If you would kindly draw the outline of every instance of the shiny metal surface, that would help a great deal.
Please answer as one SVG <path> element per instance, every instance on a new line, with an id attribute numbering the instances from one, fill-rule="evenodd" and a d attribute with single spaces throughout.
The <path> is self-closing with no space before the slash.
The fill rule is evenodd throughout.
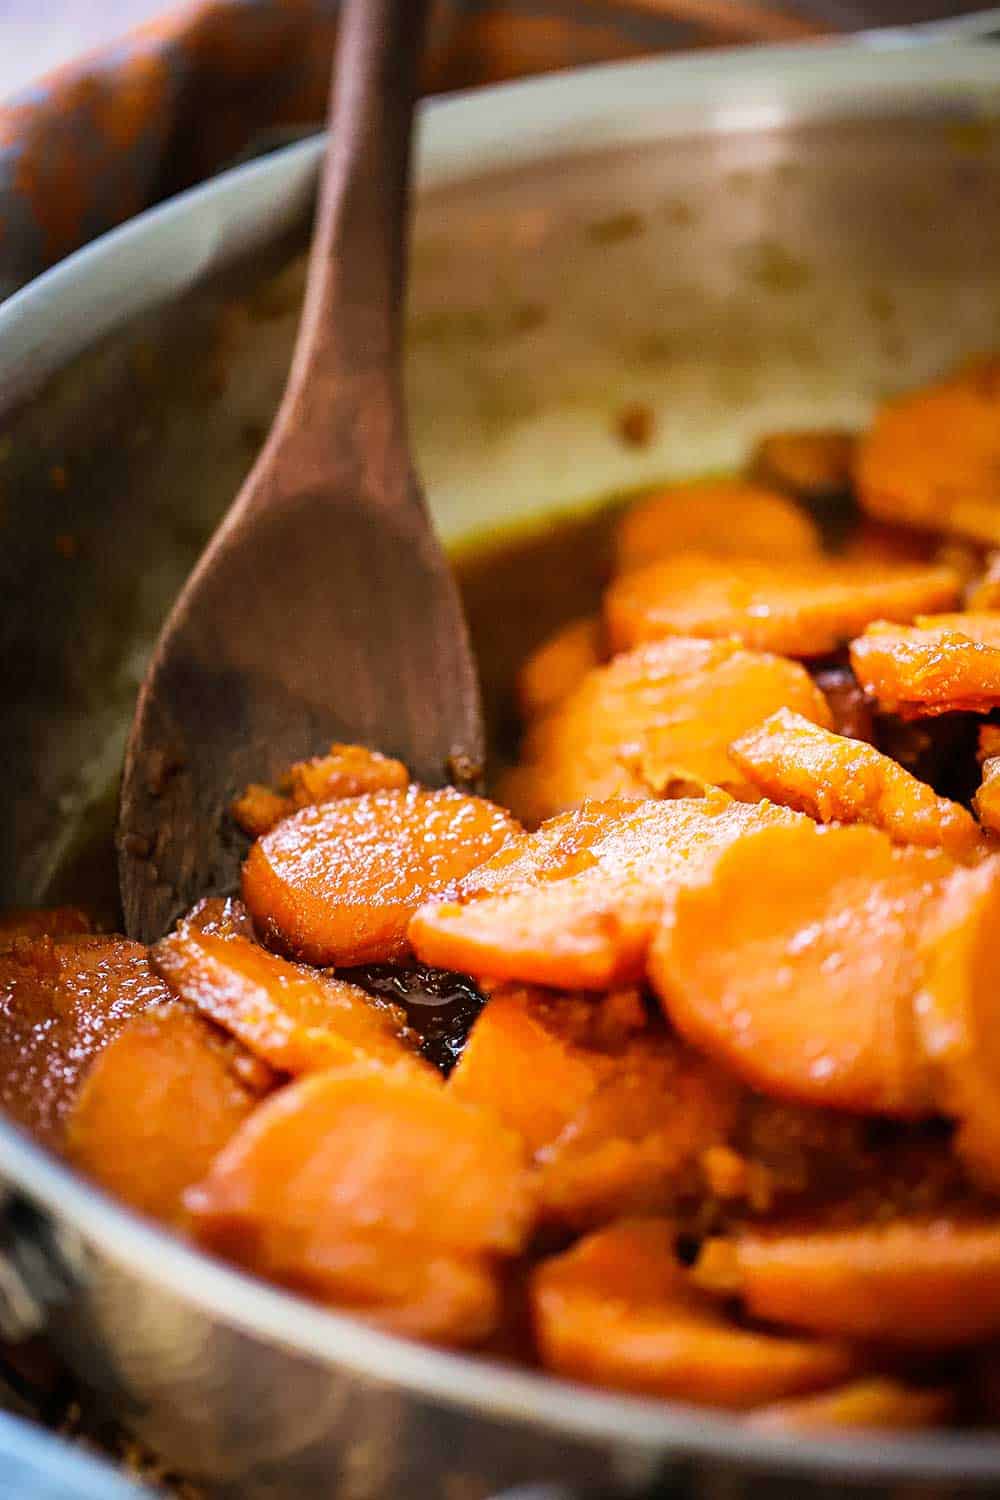
<path id="1" fill-rule="evenodd" d="M 1000 338 L 1000 60 L 970 46 L 929 46 L 916 53 L 852 54 L 837 46 L 611 70 L 506 89 L 440 106 L 428 119 L 410 331 L 410 403 L 420 463 L 439 522 L 452 540 L 579 505 L 613 488 L 738 462 L 757 431 L 786 422 L 862 421 L 879 395 Z M 6 707 L 0 894 L 23 901 L 56 899 L 77 883 L 99 892 L 103 866 L 94 855 L 139 667 L 167 602 L 248 463 L 282 381 L 300 281 L 296 267 L 274 274 L 300 234 L 315 146 L 305 145 L 219 184 L 82 255 L 0 311 L 4 515 L 0 553 L 0 645 Z M 1000 1488 L 1000 1439 L 979 1433 L 797 1441 L 759 1434 L 724 1416 L 571 1387 L 533 1373 L 398 1342 L 212 1263 L 106 1200 L 8 1127 L 1 1128 L 0 1172 L 70 1228 L 88 1248 L 80 1294 L 52 1330 L 84 1376 L 119 1417 L 183 1469 L 244 1500 L 319 1495 L 335 1500 L 478 1500 L 519 1484 L 564 1484 L 616 1493 L 797 1496 L 849 1481 L 945 1498 L 976 1484 Z M 615 414 L 637 400 L 651 407 L 656 439 L 644 450 L 621 445 Z M 76 358 L 98 332 L 116 335 L 100 352 Z"/>

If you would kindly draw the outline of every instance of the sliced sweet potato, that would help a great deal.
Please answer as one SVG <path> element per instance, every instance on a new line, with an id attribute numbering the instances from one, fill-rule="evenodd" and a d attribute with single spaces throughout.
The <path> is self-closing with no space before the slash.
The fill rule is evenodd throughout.
<path id="1" fill-rule="evenodd" d="M 294 763 L 277 790 L 254 783 L 232 804 L 231 813 L 244 830 L 255 837 L 262 835 L 295 810 L 333 800 L 381 790 L 404 789 L 410 782 L 409 772 L 402 763 L 359 745 L 333 743 L 327 755 Z"/>
<path id="2" fill-rule="evenodd" d="M 131 1018 L 168 999 L 168 991 L 151 969 L 144 948 L 121 937 L 79 935 L 60 937 L 23 937 L 0 957 L 0 1103 L 13 1119 L 50 1147 L 60 1146 L 65 1115 L 88 1066 Z"/>
<path id="3" fill-rule="evenodd" d="M 984 645 L 1000 647 L 1000 611 L 978 610 L 918 615 L 913 622 L 915 626 L 928 630 L 954 631 Z"/>
<path id="4" fill-rule="evenodd" d="M 943 848 L 959 859 L 972 855 L 981 844 L 981 834 L 973 818 L 964 807 L 939 795 L 873 746 L 829 732 L 788 709 L 782 709 L 730 746 L 730 755 L 744 775 L 769 799 L 806 813 L 820 822 L 868 823 L 886 832 L 895 842 Z"/>
<path id="5" fill-rule="evenodd" d="M 185 1195 L 197 1238 L 203 1246 L 281 1283 L 369 1317 L 400 1332 L 455 1343 L 474 1343 L 491 1331 L 499 1313 L 496 1261 L 521 1250 L 534 1218 L 533 1195 L 522 1142 L 488 1115 L 467 1106 L 441 1086 L 407 1072 L 367 1066 L 351 1071 L 314 1074 L 287 1087 L 259 1109 L 216 1160 L 203 1182 Z"/>
<path id="6" fill-rule="evenodd" d="M 406 927 L 410 916 L 425 900 L 443 896 L 454 883 L 494 853 L 519 826 L 493 803 L 452 790 L 427 791 L 414 787 L 402 790 L 376 792 L 307 808 L 286 819 L 253 846 L 243 870 L 243 896 L 259 931 L 274 945 L 312 963 L 345 966 L 396 960 L 406 951 Z"/>
<path id="7" fill-rule="evenodd" d="M 983 1342 L 1000 1333 L 1000 1222 L 942 1217 L 893 1221 L 845 1229 L 807 1228 L 744 1230 L 727 1245 L 733 1268 L 732 1286 L 751 1315 L 815 1334 L 863 1340 L 918 1349 L 939 1349 Z"/>
<path id="8" fill-rule="evenodd" d="M 957 1150 L 974 1177 L 994 1192 L 1000 1190 L 1000 1036 L 996 1023 L 996 1004 L 1000 983 L 1000 950 L 996 938 L 1000 927 L 1000 858 L 993 856 L 974 869 L 958 871 L 948 883 L 944 896 L 921 942 L 920 955 L 925 971 L 915 1010 L 919 1040 L 930 1069 L 930 1083 L 939 1111 L 958 1119 Z"/>
<path id="9" fill-rule="evenodd" d="M 745 651 L 734 642 L 675 638 L 643 646 L 590 673 L 575 691 L 527 733 L 522 751 L 522 763 L 501 787 L 504 798 L 524 822 L 535 823 L 591 798 L 695 795 L 713 783 L 751 801 L 757 794 L 727 756 L 731 740 L 778 708 L 786 705 L 820 724 L 831 724 L 829 708 L 820 690 L 800 665 L 772 655 Z"/>
<path id="10" fill-rule="evenodd" d="M 832 428 L 781 431 L 766 435 L 757 445 L 750 460 L 750 472 L 762 483 L 809 501 L 821 501 L 847 495 L 851 488 L 856 436 L 850 431 Z"/>
<path id="11" fill-rule="evenodd" d="M 738 840 L 715 861 L 701 879 L 677 888 L 668 904 L 649 958 L 649 972 L 670 1019 L 688 1040 L 767 1093 L 798 1102 L 907 1117 L 929 1113 L 930 1103 L 911 1008 L 922 978 L 916 940 L 954 865 L 940 851 L 894 847 L 882 832 L 863 826 L 821 828 L 805 819 L 791 826 L 763 828 Z"/>
<path id="12" fill-rule="evenodd" d="M 253 1053 L 275 1069 L 296 1074 L 368 1058 L 418 1068 L 428 1068 L 400 1038 L 406 1022 L 399 1008 L 376 1002 L 356 986 L 277 957 L 244 936 L 198 931 L 196 926 L 183 922 L 176 932 L 161 941 L 152 951 L 153 965 L 177 995 L 242 1042 Z"/>
<path id="13" fill-rule="evenodd" d="M 851 662 L 858 681 L 884 712 L 908 719 L 933 716 L 954 711 L 988 712 L 1000 703 L 1000 646 L 981 643 L 965 632 L 946 628 L 902 627 L 879 621 L 872 624 L 850 647 Z"/>
<path id="14" fill-rule="evenodd" d="M 91 923 L 83 911 L 75 907 L 64 906 L 44 909 L 12 908 L 0 912 L 0 952 L 5 951 L 17 944 L 48 936 L 54 938 L 87 933 L 91 931 Z"/>
<path id="15" fill-rule="evenodd" d="M 688 554 L 655 562 L 618 577 L 605 596 L 605 620 L 611 649 L 618 652 L 664 636 L 737 637 L 747 648 L 806 658 L 830 654 L 876 619 L 908 621 L 922 611 L 947 609 L 957 602 L 960 584 L 948 568 L 818 560 L 798 562 Z"/>
<path id="16" fill-rule="evenodd" d="M 71 1161 L 107 1190 L 141 1213 L 175 1225 L 183 1224 L 183 1190 L 202 1178 L 216 1156 L 255 1107 L 260 1096 L 237 1067 L 233 1047 L 202 1020 L 177 1004 L 168 1004 L 129 1021 L 92 1066 L 68 1117 L 65 1144 Z"/>
<path id="17" fill-rule="evenodd" d="M 528 721 L 546 712 L 568 696 L 591 671 L 600 665 L 603 658 L 603 633 L 600 619 L 593 615 L 569 622 L 544 641 L 523 664 L 518 674 L 517 687 L 518 700 L 522 716 Z"/>
<path id="18" fill-rule="evenodd" d="M 461 884 L 455 900 L 430 903 L 420 908 L 410 923 L 409 938 L 419 957 L 429 964 L 481 976 L 572 988 L 608 988 L 642 978 L 646 952 L 668 893 L 676 886 L 690 880 L 729 843 L 772 822 L 794 821 L 800 815 L 768 804 L 743 804 L 716 790 L 705 797 L 631 803 L 614 800 L 590 804 L 545 824 L 535 833 L 514 840 Z"/>
<path id="19" fill-rule="evenodd" d="M 821 538 L 813 521 L 797 504 L 775 490 L 741 480 L 708 480 L 669 487 L 626 509 L 616 534 L 617 568 L 624 571 L 640 567 L 654 560 L 686 552 L 770 559 L 812 559 L 821 553 Z"/>
<path id="20" fill-rule="evenodd" d="M 624 1221 L 596 1233 L 537 1268 L 532 1278 L 531 1297 L 538 1348 L 544 1365 L 562 1376 L 634 1392 L 739 1409 L 827 1387 L 846 1379 L 858 1362 L 841 1343 L 802 1339 L 739 1327 L 689 1281 L 675 1254 L 676 1227 L 661 1219 Z"/>
<path id="21" fill-rule="evenodd" d="M 754 1413 L 749 1422 L 757 1430 L 780 1433 L 828 1429 L 835 1430 L 878 1429 L 912 1430 L 937 1427 L 947 1423 L 954 1413 L 955 1403 L 954 1393 L 945 1388 L 908 1385 L 889 1376 L 873 1376 L 858 1380 L 824 1393 L 769 1405 Z"/>
<path id="22" fill-rule="evenodd" d="M 1000 756 L 990 756 L 982 762 L 982 779 L 974 798 L 974 807 L 981 824 L 990 832 L 1000 834 Z"/>
<path id="23" fill-rule="evenodd" d="M 990 543 L 1000 542 L 1000 362 L 993 357 L 974 361 L 937 383 L 885 403 L 860 446 L 855 471 L 858 494 L 864 508 L 876 517 L 916 527 L 957 532 Z"/>
<path id="24" fill-rule="evenodd" d="M 664 1207 L 694 1184 L 702 1153 L 725 1140 L 739 1112 L 743 1092 L 733 1080 L 669 1035 L 650 1027 L 637 993 L 623 991 L 599 998 L 516 989 L 494 993 L 476 1022 L 448 1087 L 460 1097 L 481 1106 L 520 1133 L 534 1157 L 542 1215 L 560 1225 L 587 1228 L 623 1214 Z"/>

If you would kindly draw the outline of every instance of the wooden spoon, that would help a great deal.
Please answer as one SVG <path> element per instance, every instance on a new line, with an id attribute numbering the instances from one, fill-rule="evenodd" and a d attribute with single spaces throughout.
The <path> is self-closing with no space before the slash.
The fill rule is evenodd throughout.
<path id="1" fill-rule="evenodd" d="M 226 814 L 230 801 L 248 781 L 272 781 L 295 759 L 325 751 L 332 740 L 359 742 L 401 758 L 421 782 L 474 784 L 482 773 L 483 733 L 477 681 L 458 595 L 410 462 L 402 392 L 401 345 L 411 128 L 429 0 L 349 0 L 344 9 L 331 98 L 331 132 L 323 172 L 301 324 L 285 396 L 261 456 L 172 610 L 142 685 L 126 754 L 119 826 L 119 868 L 126 929 L 149 942 L 200 895 L 233 889 L 244 846 Z"/>

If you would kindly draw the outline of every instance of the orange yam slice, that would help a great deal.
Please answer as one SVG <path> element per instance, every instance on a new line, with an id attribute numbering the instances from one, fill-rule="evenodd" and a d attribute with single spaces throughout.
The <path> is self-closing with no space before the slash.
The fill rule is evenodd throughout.
<path id="1" fill-rule="evenodd" d="M 366 1316 L 398 1332 L 454 1343 L 476 1342 L 493 1329 L 500 1311 L 495 1264 L 522 1249 L 535 1214 L 522 1142 L 491 1117 L 462 1103 L 441 1085 L 406 1072 L 361 1068 L 353 1072 L 318 1073 L 284 1088 L 256 1112 L 217 1159 L 203 1182 L 186 1195 L 197 1239 L 204 1246 L 282 1284 Z"/>
<path id="2" fill-rule="evenodd" d="M 664 1220 L 625 1221 L 598 1232 L 536 1269 L 531 1280 L 531 1300 L 538 1347 L 544 1366 L 564 1377 L 637 1393 L 738 1409 L 820 1389 L 843 1380 L 856 1364 L 850 1352 L 839 1344 L 755 1331 L 737 1326 L 704 1294 L 692 1286 L 675 1255 L 675 1227 Z"/>
<path id="3" fill-rule="evenodd" d="M 947 609 L 958 601 L 959 585 L 955 574 L 948 568 L 824 561 L 782 561 L 742 558 L 722 559 L 708 555 L 690 554 L 646 565 L 615 580 L 605 596 L 605 619 L 611 648 L 617 652 L 664 636 L 738 637 L 747 648 L 805 658 L 830 654 L 876 619 L 907 621 L 923 611 Z"/>
<path id="4" fill-rule="evenodd" d="M 730 756 L 748 779 L 769 799 L 808 814 L 819 822 L 869 823 L 890 835 L 896 842 L 943 848 L 958 858 L 970 856 L 982 842 L 978 826 L 964 807 L 936 794 L 896 762 L 869 744 L 835 734 L 784 708 L 730 746 Z"/>
<path id="5" fill-rule="evenodd" d="M 603 660 L 603 633 L 600 619 L 589 615 L 563 626 L 532 653 L 521 667 L 517 681 L 517 694 L 522 717 L 531 719 L 545 713 L 566 697 Z"/>
<path id="6" fill-rule="evenodd" d="M 895 627 L 878 622 L 850 644 L 850 657 L 857 680 L 884 712 L 896 714 L 905 719 L 933 716 L 954 711 L 988 712 L 1000 703 L 1000 645 L 985 644 L 963 631 L 945 628 Z"/>
<path id="7" fill-rule="evenodd" d="M 741 480 L 709 480 L 669 487 L 626 509 L 616 534 L 617 567 L 626 572 L 654 560 L 684 552 L 703 552 L 718 556 L 745 556 L 772 559 L 812 559 L 821 553 L 821 540 L 814 522 L 800 507 L 781 493 Z"/>
<path id="8" fill-rule="evenodd" d="M 65 1117 L 80 1083 L 92 1061 L 131 1018 L 169 999 L 168 991 L 150 967 L 144 947 L 120 937 L 80 936 L 23 938 L 0 956 L 0 1106 L 47 1146 L 60 1147 Z"/>
<path id="9" fill-rule="evenodd" d="M 232 815 L 245 831 L 255 837 L 267 832 L 279 821 L 297 809 L 345 797 L 352 797 L 375 791 L 406 788 L 410 780 L 407 768 L 400 762 L 358 745 L 334 743 L 327 755 L 294 763 L 277 791 L 258 784 L 251 784 L 231 808 Z"/>
<path id="10" fill-rule="evenodd" d="M 525 822 L 535 823 L 591 798 L 695 795 L 713 783 L 751 801 L 756 794 L 727 755 L 730 742 L 779 707 L 788 706 L 821 725 L 830 725 L 831 717 L 824 695 L 800 665 L 776 656 L 742 650 L 736 642 L 677 638 L 650 643 L 589 674 L 581 685 L 526 735 L 521 765 L 509 776 L 503 789 L 506 799 Z"/>
<path id="11" fill-rule="evenodd" d="M 447 1087 L 460 1097 L 483 1108 L 519 1133 L 534 1157 L 542 1215 L 556 1223 L 584 1228 L 629 1213 L 663 1207 L 692 1185 L 702 1153 L 725 1140 L 736 1122 L 743 1091 L 726 1075 L 668 1035 L 650 1029 L 637 992 L 619 992 L 603 997 L 567 995 L 517 989 L 497 991 L 478 1018 Z"/>
<path id="12" fill-rule="evenodd" d="M 956 1149 L 971 1174 L 991 1191 L 1000 1191 L 1000 1038 L 996 1024 L 996 1001 L 1000 988 L 1000 950 L 996 941 L 1000 926 L 1000 858 L 992 857 L 975 869 L 956 872 L 920 946 L 925 975 L 915 1006 L 919 1037 L 930 1071 L 931 1085 L 940 1111 L 959 1120 Z"/>
<path id="13" fill-rule="evenodd" d="M 855 471 L 858 494 L 863 507 L 875 517 L 916 527 L 957 532 L 990 544 L 1000 542 L 1000 361 L 992 357 L 971 363 L 941 381 L 884 404 L 860 446 Z"/>
<path id="14" fill-rule="evenodd" d="M 973 805 L 981 824 L 992 833 L 1000 834 L 1000 756 L 991 756 L 983 761 L 981 783 L 974 797 Z"/>
<path id="15" fill-rule="evenodd" d="M 456 881 L 492 855 L 518 827 L 502 809 L 487 801 L 451 790 L 429 791 L 413 787 L 404 790 L 377 792 L 304 809 L 283 822 L 253 845 L 243 870 L 243 896 L 255 923 L 270 943 L 314 964 L 347 966 L 396 960 L 406 952 L 406 927 L 411 914 L 426 900 L 443 896 Z"/>
<path id="16" fill-rule="evenodd" d="M 615 800 L 591 804 L 544 824 L 537 832 L 514 840 L 458 887 L 457 899 L 422 906 L 410 922 L 409 939 L 422 962 L 479 976 L 561 987 L 601 989 L 634 982 L 643 976 L 646 952 L 666 898 L 674 887 L 697 876 L 698 871 L 730 843 L 771 822 L 793 820 L 799 815 L 767 804 L 743 804 L 715 791 L 706 797 L 631 803 Z"/>
<path id="17" fill-rule="evenodd" d="M 936 630 L 961 633 L 969 639 L 988 646 L 1000 647 L 1000 611 L 978 610 L 918 615 L 914 622 L 915 626 L 931 631 Z"/>
<path id="18" fill-rule="evenodd" d="M 820 500 L 844 495 L 850 490 L 856 445 L 855 433 L 839 429 L 807 429 L 775 432 L 764 437 L 756 447 L 750 461 L 751 472 L 760 482 L 808 500 Z"/>
<path id="19" fill-rule="evenodd" d="M 199 1180 L 255 1106 L 260 1095 L 240 1074 L 232 1047 L 215 1035 L 206 1023 L 177 1005 L 167 1005 L 129 1022 L 92 1066 L 67 1121 L 66 1150 L 72 1162 L 105 1189 L 142 1214 L 176 1225 L 183 1224 L 183 1191 Z"/>
<path id="20" fill-rule="evenodd" d="M 749 1422 L 757 1430 L 780 1433 L 828 1429 L 835 1430 L 878 1429 L 915 1430 L 945 1425 L 954 1413 L 955 1401 L 953 1393 L 945 1389 L 910 1386 L 888 1376 L 875 1376 L 853 1382 L 825 1393 L 767 1406 L 754 1413 Z"/>
<path id="21" fill-rule="evenodd" d="M 820 828 L 806 819 L 791 826 L 763 828 L 738 840 L 716 860 L 701 880 L 679 888 L 669 903 L 650 955 L 649 973 L 668 1015 L 682 1035 L 762 1091 L 791 1101 L 907 1117 L 928 1113 L 930 1104 L 912 1016 L 913 1000 L 922 978 L 916 942 L 953 863 L 939 851 L 896 847 L 878 830 L 861 826 Z"/>
<path id="22" fill-rule="evenodd" d="M 949 1348 L 985 1341 L 1000 1332 L 1000 1223 L 942 1218 L 895 1220 L 856 1228 L 743 1231 L 726 1246 L 733 1264 L 734 1286 L 747 1310 L 754 1316 L 814 1334 L 849 1338 L 919 1349 Z"/>
<path id="23" fill-rule="evenodd" d="M 244 936 L 201 932 L 185 922 L 174 934 L 162 940 L 151 953 L 155 967 L 177 995 L 242 1042 L 252 1052 L 275 1069 L 294 1074 L 367 1059 L 422 1068 L 427 1067 L 399 1037 L 405 1025 L 402 1013 L 390 1005 L 379 1006 L 357 987 L 277 957 Z"/>

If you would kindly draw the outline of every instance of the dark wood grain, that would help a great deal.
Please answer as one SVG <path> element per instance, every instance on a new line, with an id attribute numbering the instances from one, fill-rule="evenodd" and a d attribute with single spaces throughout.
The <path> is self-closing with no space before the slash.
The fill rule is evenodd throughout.
<path id="1" fill-rule="evenodd" d="M 454 581 L 433 530 L 409 457 L 400 368 L 411 121 L 428 0 L 348 0 L 331 103 L 332 132 L 321 189 L 302 321 L 285 397 L 259 460 L 171 613 L 143 685 L 127 751 L 119 828 L 119 866 L 127 930 L 144 941 L 155 938 L 199 895 L 232 887 L 243 850 L 226 812 L 229 802 L 246 781 L 272 779 L 293 760 L 322 750 L 334 739 L 362 742 L 403 759 L 419 779 L 431 785 L 480 774 L 483 744 L 478 686 Z"/>

